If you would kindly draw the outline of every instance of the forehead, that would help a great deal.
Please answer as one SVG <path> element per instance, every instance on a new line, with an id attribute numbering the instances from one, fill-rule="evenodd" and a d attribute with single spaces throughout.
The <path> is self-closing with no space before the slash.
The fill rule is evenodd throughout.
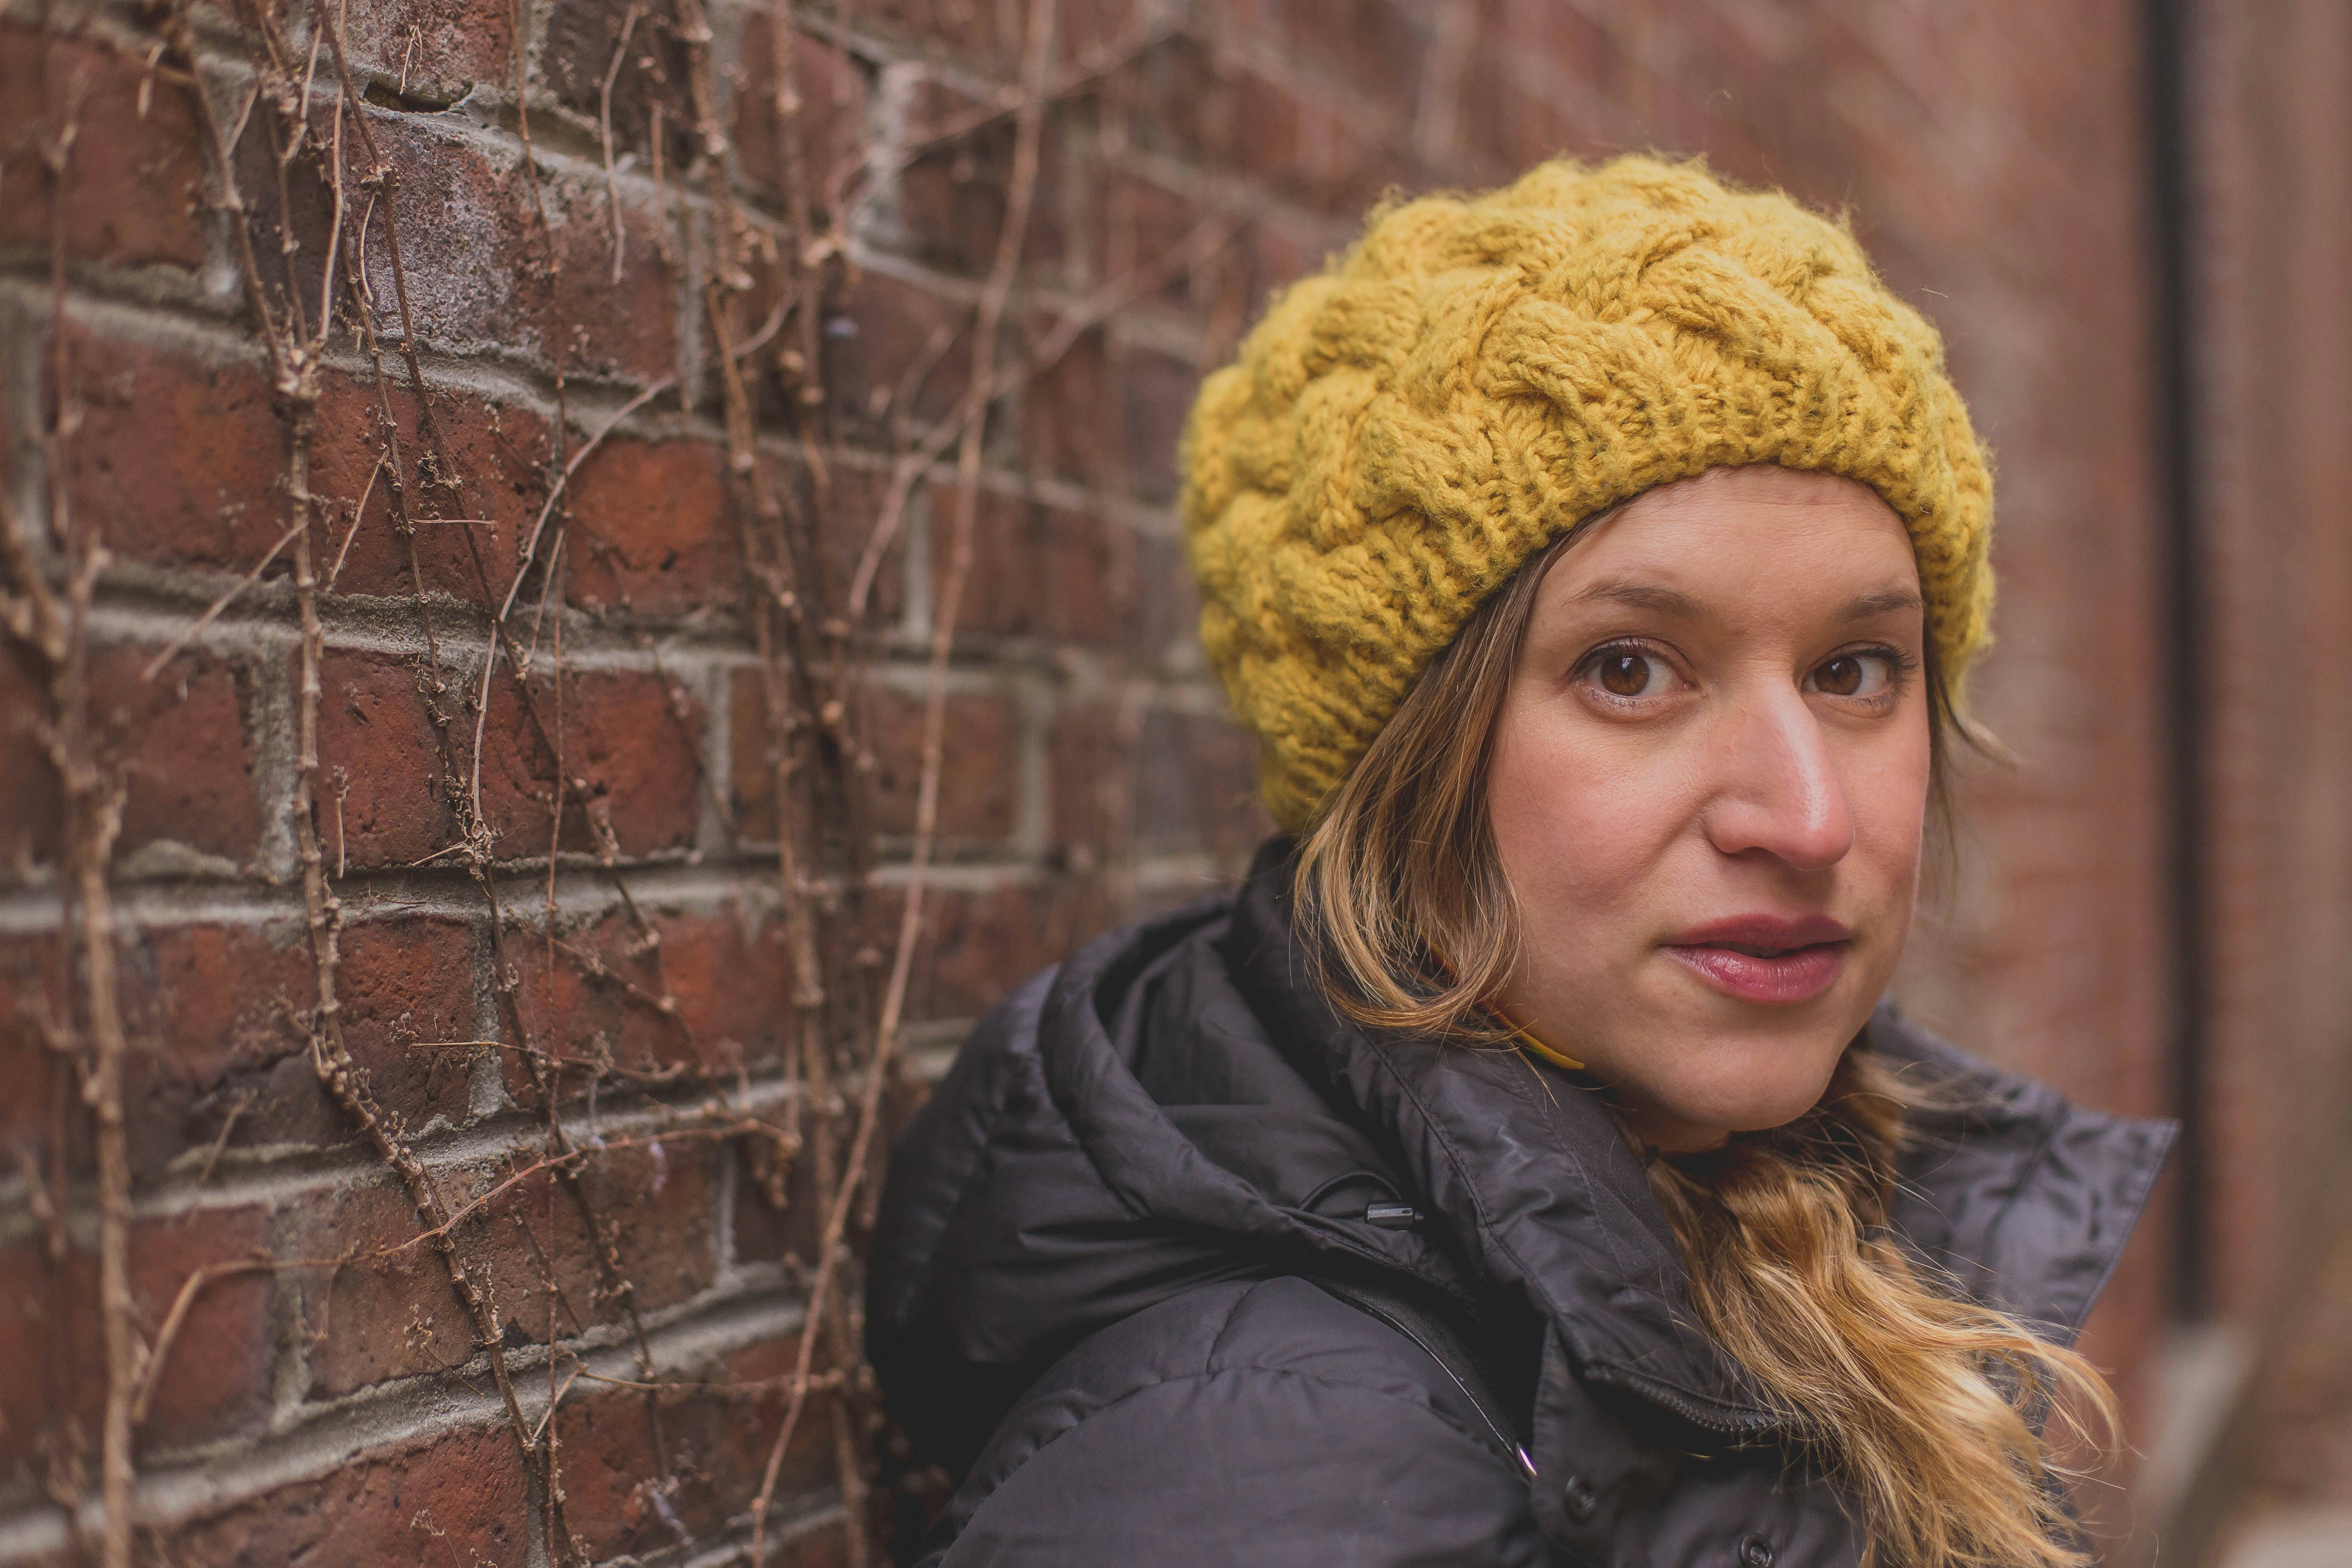
<path id="1" fill-rule="evenodd" d="M 1802 614 L 1808 609 L 1842 606 L 1856 597 L 1918 587 L 1919 578 L 1910 537 L 1900 517 L 1868 486 L 1837 475 L 1762 466 L 1714 471 L 1650 490 L 1584 531 L 1559 556 L 1543 583 L 1539 605 L 1558 607 L 1619 588 L 1656 587 L 1717 611 Z"/>

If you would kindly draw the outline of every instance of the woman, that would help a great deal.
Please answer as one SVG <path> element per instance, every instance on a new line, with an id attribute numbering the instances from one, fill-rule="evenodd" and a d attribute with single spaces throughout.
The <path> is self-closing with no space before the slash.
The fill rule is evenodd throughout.
<path id="1" fill-rule="evenodd" d="M 1961 676 L 1987 636 L 1990 478 L 1932 330 L 1879 285 L 1844 227 L 1687 166 L 1631 157 L 1595 169 L 1557 162 L 1492 195 L 1393 205 L 1327 271 L 1291 289 L 1201 395 L 1188 437 L 1186 520 L 1208 653 L 1260 748 L 1264 793 L 1282 827 L 1238 892 L 1101 939 L 1025 986 L 984 1023 L 895 1153 L 872 1268 L 867 1334 L 889 1401 L 919 1448 L 961 1480 L 928 1548 L 942 1564 L 1535 1563 L 2042 1568 L 2080 1561 L 2039 1428 L 2047 1409 L 2101 1411 L 2107 1392 L 2070 1342 L 2146 1200 L 2170 1129 L 2088 1113 L 1917 1032 L 1880 1004 L 1908 931 Z"/>

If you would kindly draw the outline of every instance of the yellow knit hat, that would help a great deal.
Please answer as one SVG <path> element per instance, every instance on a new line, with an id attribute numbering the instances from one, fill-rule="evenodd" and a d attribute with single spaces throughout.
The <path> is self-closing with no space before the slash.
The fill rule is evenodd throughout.
<path id="1" fill-rule="evenodd" d="M 1206 378 L 1186 429 L 1182 509 L 1192 568 L 1203 593 L 1202 641 L 1237 715 L 1258 737 L 1263 793 L 1281 826 L 1300 829 L 1360 757 L 1432 657 L 1450 643 L 1477 605 L 1565 529 L 1645 489 L 1716 467 L 1762 464 L 1832 471 L 1870 485 L 1909 526 L 1940 667 L 1954 688 L 1989 631 L 1990 475 L 1932 327 L 1878 282 L 1848 229 L 1779 195 L 1727 187 L 1701 166 L 1629 155 L 1595 167 L 1555 160 L 1483 196 L 1431 196 L 1379 210 L 1348 254 L 1280 294 L 1231 364 Z"/>

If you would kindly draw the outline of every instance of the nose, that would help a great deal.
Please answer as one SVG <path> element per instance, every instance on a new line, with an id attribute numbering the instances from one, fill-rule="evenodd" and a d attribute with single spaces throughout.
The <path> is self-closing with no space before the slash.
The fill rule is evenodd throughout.
<path id="1" fill-rule="evenodd" d="M 1853 846 L 1854 826 L 1846 791 L 1820 723 L 1799 691 L 1762 695 L 1726 715 L 1715 749 L 1716 789 L 1702 822 L 1711 844 L 1727 855 L 1766 853 L 1800 870 L 1819 870 L 1838 863 Z"/>

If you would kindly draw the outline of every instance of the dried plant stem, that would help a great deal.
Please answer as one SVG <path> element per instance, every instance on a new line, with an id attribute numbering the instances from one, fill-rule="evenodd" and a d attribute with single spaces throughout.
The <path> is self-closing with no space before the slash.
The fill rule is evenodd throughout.
<path id="1" fill-rule="evenodd" d="M 914 843 L 889 977 L 865 1073 L 853 1142 L 825 1214 L 815 1282 L 812 1286 L 785 1415 L 770 1451 L 754 1508 L 753 1564 L 761 1563 L 766 1521 L 783 1459 L 804 1405 L 818 1332 L 845 1251 L 845 1235 L 860 1182 L 869 1165 L 880 1119 L 881 1096 L 898 1050 L 907 990 L 921 931 L 926 881 L 937 832 L 939 797 L 944 763 L 947 672 L 962 593 L 971 566 L 984 421 L 979 415 L 993 399 L 997 337 L 1017 272 L 1037 178 L 1044 100 L 1042 89 L 1055 30 L 1055 0 L 1029 0 L 1024 76 L 1026 92 L 1018 118 L 1008 206 L 975 324 L 973 362 L 959 459 L 959 489 L 948 569 L 934 610 Z"/>
<path id="2" fill-rule="evenodd" d="M 967 394 L 953 412 L 930 427 L 894 466 L 891 479 L 851 580 L 847 604 L 852 619 L 863 616 L 888 551 L 899 536 L 913 488 L 950 446 L 958 446 L 984 421 L 989 405 L 1055 367 L 1085 333 L 1138 299 L 1206 261 L 1228 243 L 1247 215 L 1220 211 L 1202 220 L 1175 247 L 1097 289 L 1059 320 L 1055 329 L 1015 367 L 1000 371 L 991 379 L 985 402 Z"/>
<path id="3" fill-rule="evenodd" d="M 131 1559 L 133 1415 L 143 1354 L 132 1326 L 133 1308 L 129 1286 L 130 1191 L 129 1156 L 122 1109 L 122 1074 L 128 1046 L 117 999 L 113 921 L 106 869 L 120 825 L 121 793 L 98 781 L 86 779 L 68 786 L 73 798 L 70 837 L 82 930 L 81 947 L 96 1069 L 85 1090 L 96 1111 L 100 1185 L 100 1289 L 107 1367 L 107 1394 L 101 1451 L 105 1513 L 104 1558 L 107 1568 L 129 1568 Z"/>
<path id="4" fill-rule="evenodd" d="M 62 610 L 9 516 L 0 515 L 17 594 L 10 599 L 8 622 L 48 675 L 47 746 L 66 798 L 65 868 L 69 961 L 78 945 L 88 1048 L 82 1092 L 94 1115 L 99 1183 L 99 1289 L 106 1389 L 101 1434 L 102 1560 L 105 1568 L 130 1568 L 132 1549 L 133 1417 L 143 1352 L 135 1330 L 129 1279 L 131 1182 L 122 1098 L 127 1041 L 119 999 L 109 868 L 121 825 L 122 789 L 98 755 L 88 703 L 89 621 L 97 578 L 108 559 L 88 521 L 72 507 L 60 476 L 68 471 L 67 449 L 78 421 L 65 321 L 68 181 L 88 82 L 84 72 L 68 79 L 62 105 L 53 105 L 38 148 L 50 186 L 49 259 L 52 405 L 44 435 L 53 534 L 65 542 L 67 584 Z M 44 94 L 55 71 L 55 16 L 45 13 Z"/>
<path id="5" fill-rule="evenodd" d="M 294 819 L 317 1000 L 309 1020 L 313 1067 L 324 1089 L 407 1189 L 425 1229 L 435 1234 L 445 1271 L 492 1370 L 526 1472 L 550 1505 L 551 1542 L 568 1541 L 549 1479 L 509 1374 L 488 1281 L 461 1256 L 449 1231 L 446 1208 L 432 1177 L 373 1098 L 342 1038 L 338 983 L 341 904 L 329 885 L 318 823 L 320 779 L 319 721 L 324 644 L 311 536 L 315 515 L 309 469 L 317 405 L 320 356 L 331 322 L 323 318 L 309 337 L 292 289 L 286 319 L 270 311 L 229 153 L 236 138 L 221 133 L 204 92 L 193 93 L 213 152 L 221 205 L 231 216 L 247 300 L 267 341 L 278 395 L 288 431 L 287 487 L 299 636 Z M 331 44 L 352 123 L 372 166 L 367 183 L 389 196 L 390 174 L 377 152 L 344 61 L 341 36 L 320 5 L 316 19 Z M 282 211 L 289 205 L 285 172 L 307 138 L 306 102 L 289 91 L 264 95 L 295 125 L 282 139 L 271 121 Z M 404 321 L 404 345 L 429 434 L 436 432 L 410 329 L 396 223 L 388 211 L 385 228 Z M 266 51 L 259 88 L 286 84 L 285 56 L 271 15 L 255 7 L 247 18 Z M 184 5 L 171 19 L 171 35 L 194 73 L 195 34 Z M 339 155 L 325 174 L 338 192 L 344 177 Z"/>
<path id="6" fill-rule="evenodd" d="M 625 236 L 612 144 L 612 100 L 614 89 L 625 58 L 629 40 L 645 10 L 640 0 L 632 0 L 626 9 L 612 57 L 602 82 L 599 101 L 599 131 L 613 241 L 612 283 L 618 288 L 624 278 Z"/>
<path id="7" fill-rule="evenodd" d="M 302 871 L 305 913 L 319 995 L 312 1020 L 313 1067 L 325 1089 L 404 1184 L 445 1265 L 454 1290 L 474 1326 L 477 1343 L 489 1352 L 491 1369 L 527 1471 L 542 1487 L 547 1479 L 500 1350 L 500 1333 L 488 1286 L 462 1257 L 456 1245 L 448 1210 L 429 1173 L 376 1106 L 342 1038 L 337 987 L 341 905 L 328 886 L 316 816 L 320 769 L 318 722 L 324 635 L 317 614 L 317 585 L 307 527 L 298 535 L 294 553 L 295 578 L 301 621 L 295 819 Z M 293 506 L 308 510 L 307 458 L 311 409 L 299 404 L 293 416 L 289 469 Z"/>

